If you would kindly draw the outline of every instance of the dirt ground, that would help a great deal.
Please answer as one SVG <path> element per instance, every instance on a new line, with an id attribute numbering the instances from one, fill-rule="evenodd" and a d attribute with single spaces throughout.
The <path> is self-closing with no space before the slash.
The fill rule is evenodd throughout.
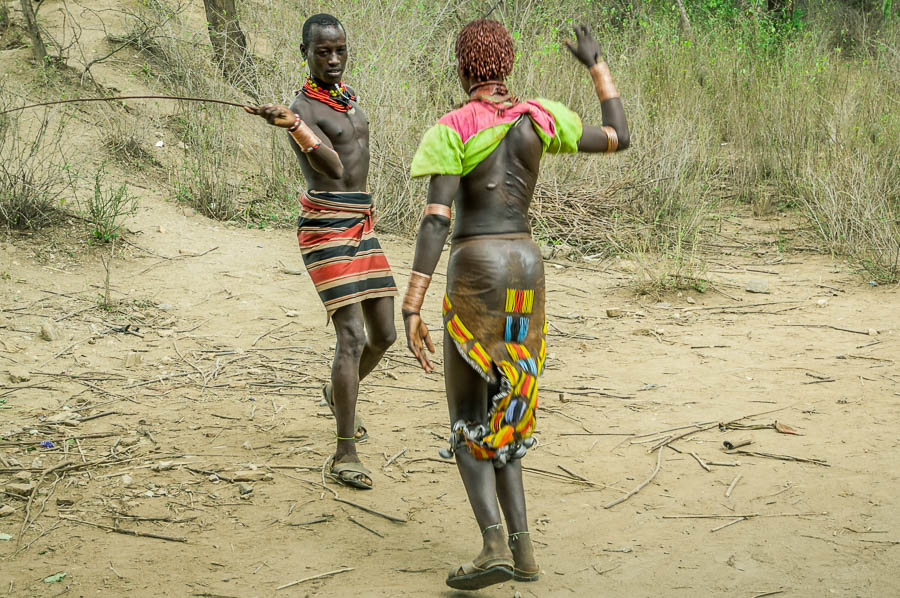
<path id="1" fill-rule="evenodd" d="M 359 447 L 377 486 L 368 493 L 322 483 L 321 468 L 333 445 L 333 420 L 319 398 L 333 346 L 332 330 L 302 265 L 292 231 L 247 230 L 222 225 L 147 196 L 109 273 L 114 308 L 100 307 L 105 273 L 99 258 L 107 250 L 84 247 L 71 236 L 48 238 L 7 237 L 0 245 L 0 461 L 0 501 L 15 511 L 1 520 L 0 590 L 12 596 L 453 596 L 443 581 L 449 567 L 475 556 L 478 533 L 454 466 L 437 456 L 448 430 L 441 375 L 423 375 L 399 341 L 362 388 L 361 408 L 372 437 Z M 710 252 L 712 287 L 655 300 L 633 294 L 631 264 L 548 261 L 549 360 L 541 391 L 538 444 L 526 457 L 529 518 L 543 573 L 537 583 L 509 583 L 480 592 L 485 596 L 899 596 L 900 522 L 897 464 L 900 391 L 897 288 L 870 287 L 846 266 L 817 255 L 780 253 L 775 239 L 782 220 L 756 221 L 734 217 Z M 412 255 L 412 241 L 388 237 L 383 241 L 400 283 L 405 286 Z M 442 278 L 438 275 L 425 307 L 426 322 L 437 329 Z M 614 507 L 604 507 L 650 478 L 660 457 L 659 472 L 641 491 Z M 722 442 L 746 439 L 751 454 L 725 454 Z M 31 501 L 14 496 L 16 482 L 35 485 Z M 279 586 L 334 571 L 341 572 L 278 591 Z M 108 531 L 112 527 L 167 537 L 135 537 Z M 247 495 L 234 478 L 257 475 Z M 746 292 L 749 283 L 767 285 L 768 295 Z M 778 433 L 776 420 L 800 434 Z M 801 458 L 781 461 L 760 453 Z"/>
<path id="2" fill-rule="evenodd" d="M 90 247 L 76 225 L 37 237 L 12 235 L 0 238 L 0 596 L 462 596 L 443 585 L 447 570 L 475 556 L 480 538 L 454 466 L 437 456 L 449 431 L 441 374 L 423 375 L 400 340 L 362 387 L 361 409 L 371 436 L 359 451 L 373 473 L 376 489 L 363 493 L 322 481 L 322 466 L 333 450 L 333 418 L 318 397 L 329 370 L 333 337 L 290 230 L 251 230 L 215 223 L 165 200 L 159 180 L 131 171 L 126 178 L 142 199 L 109 271 L 112 308 L 102 307 L 107 247 Z M 870 286 L 841 261 L 809 253 L 784 253 L 780 242 L 792 227 L 786 219 L 758 220 L 735 215 L 706 249 L 711 287 L 654 298 L 634 294 L 635 263 L 548 261 L 549 362 L 541 383 L 537 446 L 525 457 L 529 520 L 543 574 L 537 583 L 508 583 L 479 592 L 486 597 L 539 596 L 900 597 L 900 477 L 897 472 L 900 436 L 900 301 L 896 287 Z M 91 71 L 104 85 L 132 93 L 144 91 L 125 52 Z M 400 286 L 405 286 L 413 251 L 411 239 L 382 238 Z M 23 48 L 0 55 L 0 75 L 36 85 Z M 81 114 L 80 158 L 99 162 L 97 122 Z M 437 274 L 423 314 L 431 329 L 439 329 L 443 277 Z M 176 160 L 175 141 L 150 127 L 147 139 L 166 138 L 159 155 Z M 740 454 L 723 453 L 723 441 L 753 440 Z M 85 29 L 83 41 L 102 40 L 103 29 Z M 637 495 L 606 509 L 650 478 Z M 47 8 L 45 26 L 56 27 L 56 13 Z"/>

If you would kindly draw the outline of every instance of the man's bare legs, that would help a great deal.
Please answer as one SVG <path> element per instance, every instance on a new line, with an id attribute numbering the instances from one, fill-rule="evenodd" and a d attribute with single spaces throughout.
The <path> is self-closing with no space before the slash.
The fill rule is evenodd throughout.
<path id="1" fill-rule="evenodd" d="M 383 297 L 349 305 L 336 310 L 332 316 L 337 338 L 331 374 L 333 398 L 337 425 L 337 436 L 341 438 L 355 438 L 355 413 L 360 380 L 370 373 L 396 339 L 393 315 L 393 297 Z M 338 439 L 333 463 L 359 462 L 354 440 L 342 440 Z"/>
<path id="2" fill-rule="evenodd" d="M 478 460 L 463 447 L 455 453 L 457 466 L 482 535 L 483 545 L 481 552 L 474 560 L 476 564 L 492 558 L 511 557 L 501 525 L 501 516 L 497 500 L 497 488 L 495 470 L 490 460 Z M 468 421 L 487 421 L 487 389 L 485 381 L 462 359 L 445 329 L 443 346 L 444 374 L 451 424 L 461 419 Z M 524 519 L 524 494 L 522 500 Z"/>
<path id="3" fill-rule="evenodd" d="M 397 335 L 394 320 L 394 297 L 382 297 L 361 302 L 363 316 L 367 333 L 367 343 L 362 353 L 359 364 L 359 380 L 365 378 L 378 364 L 385 353 L 396 341 Z"/>

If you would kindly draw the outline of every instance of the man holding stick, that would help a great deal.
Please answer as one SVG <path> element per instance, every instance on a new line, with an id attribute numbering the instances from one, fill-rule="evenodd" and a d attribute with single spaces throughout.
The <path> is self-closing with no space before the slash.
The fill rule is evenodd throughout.
<path id="1" fill-rule="evenodd" d="M 512 69 L 514 56 L 512 40 L 506 29 L 497 21 L 477 20 L 465 26 L 455 41 L 459 80 L 469 99 L 463 107 L 444 116 L 424 135 L 411 166 L 412 177 L 431 176 L 428 197 L 418 236 L 413 268 L 402 309 L 408 345 L 426 372 L 433 370 L 426 350 L 434 351 L 427 327 L 420 317 L 421 304 L 449 232 L 451 204 L 457 209 L 443 303 L 444 373 L 452 430 L 448 458 L 453 452 L 482 536 L 483 548 L 474 560 L 452 569 L 445 583 L 454 588 L 472 590 L 509 580 L 534 581 L 540 576 L 528 530 L 520 459 L 533 442 L 538 378 L 543 368 L 546 351 L 545 287 L 541 252 L 530 236 L 528 213 L 543 153 L 610 153 L 628 148 L 629 134 L 624 109 L 598 45 L 587 26 L 575 26 L 577 45 L 566 44 L 574 56 L 588 68 L 601 104 L 603 127 L 583 126 L 579 117 L 561 104 L 545 99 L 520 101 L 509 93 L 504 82 Z M 510 534 L 503 535 L 501 508 Z"/>
<path id="2" fill-rule="evenodd" d="M 368 120 L 357 103 L 355 93 L 341 81 L 348 57 L 344 28 L 334 16 L 318 13 L 303 24 L 301 50 L 309 69 L 309 75 L 290 108 L 270 104 L 246 110 L 266 119 L 270 124 L 288 129 L 291 145 L 297 156 L 309 190 L 301 196 L 302 209 L 298 222 L 298 238 L 305 264 L 335 328 L 337 339 L 330 383 L 323 386 L 323 396 L 337 419 L 337 445 L 331 467 L 332 477 L 354 488 L 369 489 L 373 486 L 370 472 L 360 461 L 354 444 L 368 437 L 362 420 L 355 415 L 360 380 L 370 373 L 396 338 L 393 316 L 393 298 L 396 288 L 391 271 L 373 229 L 371 195 L 366 192 L 369 163 L 369 139 Z"/>

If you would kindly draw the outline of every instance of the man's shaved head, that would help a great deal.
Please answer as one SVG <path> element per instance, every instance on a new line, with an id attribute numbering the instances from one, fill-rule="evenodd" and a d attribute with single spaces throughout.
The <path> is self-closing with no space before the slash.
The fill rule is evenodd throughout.
<path id="1" fill-rule="evenodd" d="M 475 82 L 505 79 L 512 71 L 514 60 L 513 42 L 509 33 L 500 22 L 480 18 L 469 23 L 460 31 L 456 40 L 455 50 L 458 64 L 462 75 Z"/>
<path id="2" fill-rule="evenodd" d="M 302 44 L 308 48 L 312 37 L 312 30 L 314 26 L 323 27 L 336 27 L 343 31 L 343 26 L 337 18 L 329 14 L 319 13 L 308 18 L 304 23 L 302 29 Z"/>

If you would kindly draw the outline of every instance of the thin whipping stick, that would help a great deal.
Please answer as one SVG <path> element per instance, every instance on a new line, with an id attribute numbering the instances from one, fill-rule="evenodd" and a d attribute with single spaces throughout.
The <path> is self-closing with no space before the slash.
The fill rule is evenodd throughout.
<path id="1" fill-rule="evenodd" d="M 125 96 L 94 98 L 83 98 L 46 102 L 29 105 L 11 109 L 0 112 L 0 115 L 32 108 L 60 104 L 80 102 L 111 101 L 133 99 L 160 99 L 190 101 L 215 103 L 232 106 L 243 107 L 247 105 L 228 101 L 212 99 L 191 97 L 171 96 L 139 95 L 137 96 Z"/>

